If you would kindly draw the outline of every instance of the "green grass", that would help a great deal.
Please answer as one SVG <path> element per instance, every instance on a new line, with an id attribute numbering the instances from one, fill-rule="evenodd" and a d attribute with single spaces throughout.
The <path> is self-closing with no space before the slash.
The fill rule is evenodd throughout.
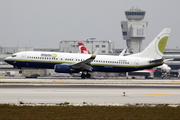
<path id="1" fill-rule="evenodd" d="M 180 107 L 169 107 L 166 105 L 158 105 L 154 107 L 147 106 L 141 107 L 137 107 L 136 105 L 132 106 L 73 106 L 69 105 L 63 106 L 26 106 L 6 105 L 0 105 L 0 120 L 89 120 L 87 119 L 94 120 L 145 120 L 157 120 L 161 119 L 166 120 L 176 120 L 180 119 Z"/>

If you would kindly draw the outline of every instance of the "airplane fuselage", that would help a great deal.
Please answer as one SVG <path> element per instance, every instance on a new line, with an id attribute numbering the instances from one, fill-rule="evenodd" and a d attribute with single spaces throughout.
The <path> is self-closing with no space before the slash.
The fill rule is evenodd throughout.
<path id="1" fill-rule="evenodd" d="M 91 54 L 84 54 L 68 53 L 48 52 L 39 52 L 31 51 L 27 51 L 25 52 L 21 52 L 14 54 L 11 56 L 5 59 L 6 62 L 16 67 L 17 68 L 39 68 L 50 69 L 54 69 L 55 65 L 59 64 L 63 64 L 68 65 L 76 64 L 85 60 L 91 57 Z M 163 64 L 163 62 L 155 63 L 149 63 L 150 59 L 144 58 L 135 57 L 125 56 L 121 56 L 103 55 L 96 55 L 96 58 L 90 63 L 92 68 L 92 71 L 107 72 L 124 72 L 140 70 L 145 69 L 150 69 L 152 68 Z M 77 69 L 75 72 L 83 71 L 82 69 L 80 70 Z"/>

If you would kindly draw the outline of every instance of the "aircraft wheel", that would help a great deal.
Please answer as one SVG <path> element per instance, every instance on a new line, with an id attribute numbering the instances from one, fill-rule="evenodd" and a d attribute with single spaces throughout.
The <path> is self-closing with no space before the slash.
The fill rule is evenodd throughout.
<path id="1" fill-rule="evenodd" d="M 19 74 L 22 74 L 22 71 L 20 69 Z"/>
<path id="2" fill-rule="evenodd" d="M 91 77 L 91 74 L 87 73 L 86 77 L 89 78 Z"/>
<path id="3" fill-rule="evenodd" d="M 84 79 L 85 79 L 86 75 L 85 74 L 81 74 L 81 78 Z"/>

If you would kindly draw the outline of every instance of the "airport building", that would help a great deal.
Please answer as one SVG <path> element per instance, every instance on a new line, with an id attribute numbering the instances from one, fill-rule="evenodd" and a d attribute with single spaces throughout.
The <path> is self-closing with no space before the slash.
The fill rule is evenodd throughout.
<path id="1" fill-rule="evenodd" d="M 178 75 L 180 72 L 180 49 L 166 49 L 164 52 L 163 58 L 166 60 L 165 63 L 166 64 L 171 68 L 171 74 Z"/>
<path id="2" fill-rule="evenodd" d="M 89 51 L 91 53 L 95 52 L 95 51 L 98 47 L 99 51 L 98 49 L 98 54 L 108 54 L 113 53 L 114 46 L 114 42 L 110 40 L 95 40 L 95 38 L 89 38 L 91 39 L 81 40 L 68 40 L 60 41 L 59 44 L 59 51 L 62 52 L 75 53 L 79 53 L 79 49 L 78 42 L 82 42 L 86 47 Z"/>

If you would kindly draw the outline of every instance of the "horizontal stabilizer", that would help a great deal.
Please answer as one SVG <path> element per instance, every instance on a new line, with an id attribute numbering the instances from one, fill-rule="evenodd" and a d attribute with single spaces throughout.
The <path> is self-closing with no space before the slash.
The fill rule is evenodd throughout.
<path id="1" fill-rule="evenodd" d="M 163 62 L 165 60 L 163 59 L 154 59 L 156 60 L 151 60 L 148 62 L 152 63 L 156 63 Z"/>
<path id="2" fill-rule="evenodd" d="M 165 59 L 164 61 L 166 62 L 167 61 L 173 61 L 175 59 L 173 58 L 169 59 Z"/>

